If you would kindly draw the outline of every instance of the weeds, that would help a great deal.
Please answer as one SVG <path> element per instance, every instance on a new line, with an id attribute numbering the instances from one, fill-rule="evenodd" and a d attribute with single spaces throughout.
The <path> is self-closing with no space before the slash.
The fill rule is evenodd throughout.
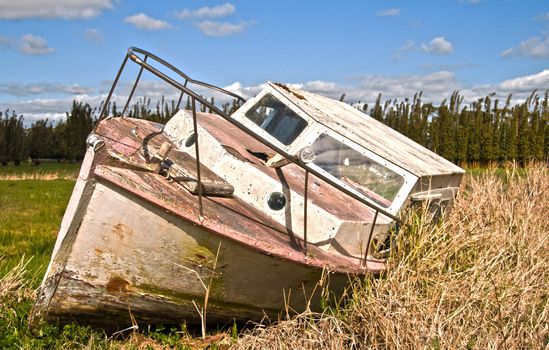
<path id="1" fill-rule="evenodd" d="M 389 258 L 387 272 L 380 278 L 368 278 L 352 283 L 345 310 L 328 311 L 324 314 L 304 314 L 269 327 L 261 326 L 242 334 L 235 348 L 328 349 L 355 348 L 392 349 L 451 348 L 474 349 L 542 349 L 548 347 L 549 337 L 549 219 L 549 177 L 545 167 L 537 167 L 519 175 L 511 170 L 504 181 L 492 172 L 468 178 L 452 212 L 443 222 L 429 223 L 426 213 L 420 210 L 409 214 L 407 225 L 396 239 L 396 247 Z"/>
<path id="2" fill-rule="evenodd" d="M 42 324 L 35 334 L 31 334 L 28 327 L 28 317 L 34 298 L 34 290 L 28 287 L 31 281 L 25 278 L 26 270 L 30 260 L 22 259 L 16 266 L 0 279 L 0 349 L 121 349 L 125 350 L 136 349 L 179 349 L 183 350 L 200 349 L 218 349 L 217 344 L 225 344 L 225 350 L 231 341 L 228 333 L 221 332 L 204 340 L 194 337 L 187 331 L 186 327 L 166 329 L 161 326 L 141 332 L 135 331 L 124 337 L 116 335 L 108 336 L 102 331 L 94 330 L 89 327 L 71 324 L 60 327 L 53 324 Z M 0 257 L 0 265 L 4 263 L 4 259 Z"/>
<path id="3" fill-rule="evenodd" d="M 32 288 L 38 278 L 36 273 L 29 274 L 26 270 L 35 270 L 36 258 L 31 260 L 5 256 L 0 259 L 0 277 L 0 348 L 161 349 L 165 348 L 188 349 L 204 348 L 267 349 L 454 349 L 546 349 L 549 342 L 549 224 L 547 211 L 549 207 L 549 176 L 545 167 L 538 167 L 522 172 L 509 171 L 504 178 L 492 172 L 467 177 L 453 210 L 443 222 L 431 223 L 423 210 L 413 211 L 407 218 L 407 223 L 395 240 L 386 272 L 379 278 L 368 277 L 351 282 L 346 299 L 337 303 L 326 298 L 324 313 L 306 312 L 271 325 L 263 324 L 243 330 L 233 327 L 203 340 L 190 334 L 185 327 L 132 332 L 125 337 L 110 337 L 86 327 L 71 325 L 60 328 L 54 325 L 42 325 L 38 338 L 30 335 L 27 326 L 27 318 L 34 295 Z M 1 228 L 7 228 L 10 221 L 4 221 Z"/>

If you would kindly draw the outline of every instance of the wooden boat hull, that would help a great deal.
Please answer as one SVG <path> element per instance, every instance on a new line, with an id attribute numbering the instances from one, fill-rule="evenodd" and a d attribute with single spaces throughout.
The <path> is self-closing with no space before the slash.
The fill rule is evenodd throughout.
<path id="1" fill-rule="evenodd" d="M 328 252 L 311 243 L 304 255 L 303 242 L 285 227 L 236 196 L 203 196 L 202 211 L 191 184 L 182 185 L 156 172 L 152 159 L 161 147 L 169 141 L 159 125 L 141 120 L 115 118 L 101 122 L 97 129 L 98 135 L 103 135 L 103 143 L 91 142 L 61 225 L 50 263 L 31 313 L 31 328 L 43 321 L 78 322 L 115 330 L 131 326 L 133 322 L 153 324 L 201 323 L 201 317 L 197 309 L 203 307 L 209 289 L 206 316 L 208 322 L 223 323 L 239 320 L 260 320 L 266 316 L 276 320 L 280 315 L 310 309 L 320 311 L 321 299 L 329 289 L 331 296 L 341 296 L 351 277 L 384 270 L 384 263 L 371 258 L 364 260 Z M 169 158 L 181 166 L 185 165 L 187 155 L 173 150 Z M 212 171 L 204 167 L 204 177 L 221 182 Z"/>
<path id="2" fill-rule="evenodd" d="M 205 288 L 212 280 L 206 318 L 210 322 L 225 322 L 233 320 L 259 320 L 265 316 L 276 319 L 283 310 L 303 311 L 308 305 L 313 309 L 318 309 L 322 286 L 316 286 L 323 276 L 323 269 L 286 261 L 243 246 L 213 233 L 204 227 L 177 217 L 164 209 L 102 179 L 92 178 L 85 181 L 79 178 L 76 191 L 80 193 L 75 211 L 68 210 L 71 220 L 44 282 L 34 309 L 32 325 L 44 319 L 64 323 L 76 321 L 108 328 L 122 328 L 132 324 L 132 317 L 143 323 L 170 324 L 201 322 L 194 304 L 204 305 Z M 350 276 L 343 273 L 328 274 L 330 290 L 340 295 Z M 216 270 L 213 269 L 217 254 Z"/>

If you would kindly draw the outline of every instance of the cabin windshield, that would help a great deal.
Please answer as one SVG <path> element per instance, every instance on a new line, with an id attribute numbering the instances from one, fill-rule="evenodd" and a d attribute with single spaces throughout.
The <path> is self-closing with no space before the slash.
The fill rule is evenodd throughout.
<path id="1" fill-rule="evenodd" d="M 344 182 L 370 199 L 383 207 L 388 208 L 398 193 L 405 181 L 403 177 L 358 151 L 326 134 L 321 134 L 314 142 L 311 147 L 314 152 L 316 157 L 313 163 L 334 177 Z"/>
<path id="2" fill-rule="evenodd" d="M 290 145 L 307 126 L 307 122 L 287 106 L 270 94 L 267 94 L 262 98 L 249 110 L 245 114 L 246 117 L 285 145 Z"/>

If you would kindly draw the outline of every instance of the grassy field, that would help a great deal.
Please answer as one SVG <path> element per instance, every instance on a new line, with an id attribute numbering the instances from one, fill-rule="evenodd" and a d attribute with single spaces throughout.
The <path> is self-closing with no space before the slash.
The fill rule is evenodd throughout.
<path id="1" fill-rule="evenodd" d="M 510 170 L 505 176 L 492 172 L 467 176 L 452 212 L 443 222 L 431 223 L 423 211 L 411 212 L 391 252 L 386 273 L 382 278 L 368 278 L 353 284 L 344 307 L 329 308 L 323 315 L 305 314 L 267 328 L 258 328 L 240 336 L 238 348 L 283 348 L 316 349 L 320 348 L 427 349 L 549 349 L 549 235 L 549 176 L 546 168 L 540 167 L 521 171 Z"/>
<path id="2" fill-rule="evenodd" d="M 45 271 L 63 214 L 73 188 L 80 164 L 68 164 L 48 163 L 35 166 L 24 164 L 17 166 L 12 165 L 0 167 L 0 256 L 3 260 L 0 270 L 0 276 L 6 273 L 24 258 L 31 259 L 26 266 L 26 277 L 36 286 L 38 280 L 35 276 L 41 277 Z"/>
<path id="3" fill-rule="evenodd" d="M 28 274 L 41 276 L 45 271 L 61 219 L 74 185 L 74 181 L 68 180 L 0 180 L 0 255 L 5 259 L 0 270 L 0 274 L 3 274 L 16 265 L 22 257 L 33 258 L 27 266 Z"/>
<path id="4" fill-rule="evenodd" d="M 353 283 L 346 300 L 338 305 L 328 306 L 323 314 L 305 313 L 276 324 L 238 331 L 209 329 L 214 336 L 205 342 L 193 336 L 184 328 L 135 332 L 123 339 L 108 336 L 101 332 L 73 325 L 62 328 L 45 324 L 37 336 L 31 335 L 26 326 L 35 288 L 39 283 L 47 265 L 58 227 L 75 180 L 12 180 L 0 180 L 0 348 L 78 348 L 101 349 L 221 348 L 334 349 L 361 348 L 390 349 L 412 348 L 445 349 L 543 349 L 549 347 L 549 223 L 547 211 L 549 207 L 549 176 L 545 167 L 516 171 L 478 171 L 467 175 L 453 210 L 443 223 L 431 223 L 421 210 L 410 214 L 389 260 L 387 273 L 381 278 L 369 278 Z M 26 172 L 21 168 L 10 171 L 25 179 L 37 171 L 59 179 L 54 166 L 43 171 L 28 166 Z M 77 171 L 77 167 L 59 169 L 61 173 Z"/>

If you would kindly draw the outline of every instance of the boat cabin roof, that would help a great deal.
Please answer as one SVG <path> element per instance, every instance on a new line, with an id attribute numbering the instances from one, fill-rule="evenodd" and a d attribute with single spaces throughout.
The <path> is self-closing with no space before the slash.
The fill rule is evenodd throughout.
<path id="1" fill-rule="evenodd" d="M 277 97 L 286 99 L 284 103 L 297 108 L 319 123 L 348 139 L 419 177 L 456 174 L 461 174 L 465 171 L 454 164 L 366 114 L 345 103 L 313 93 L 301 90 L 291 86 L 277 83 L 269 83 L 266 89 L 252 100 L 256 100 L 268 93 L 274 91 L 278 92 Z M 247 104 L 256 103 L 249 100 Z"/>

